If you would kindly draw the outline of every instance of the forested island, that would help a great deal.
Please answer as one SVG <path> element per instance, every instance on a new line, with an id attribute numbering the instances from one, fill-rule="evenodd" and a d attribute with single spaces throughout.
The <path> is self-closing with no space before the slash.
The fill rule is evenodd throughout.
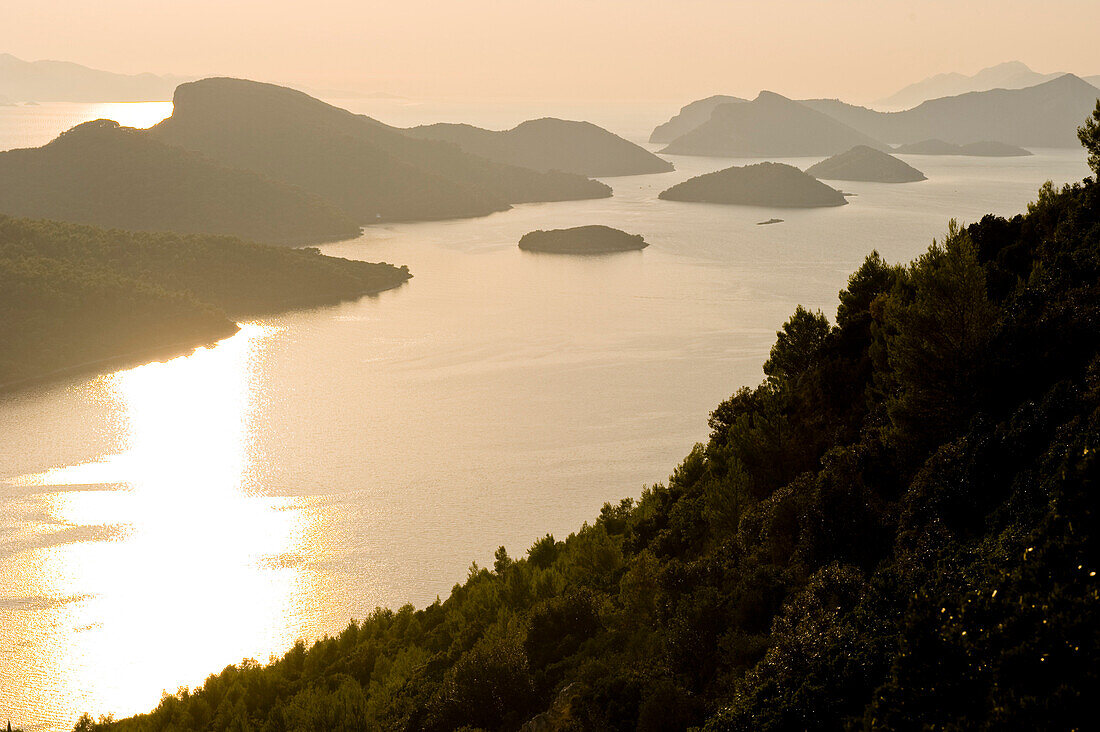
<path id="1" fill-rule="evenodd" d="M 575 254 L 598 254 L 640 250 L 648 246 L 643 237 L 602 225 L 591 225 L 565 229 L 533 231 L 521 237 L 518 245 L 520 249 L 539 252 Z"/>
<path id="2" fill-rule="evenodd" d="M 741 167 L 734 166 L 717 172 L 697 176 L 663 191 L 658 197 L 663 200 L 797 208 L 839 206 L 847 204 L 843 194 L 795 167 L 780 163 L 765 162 Z"/>
<path id="3" fill-rule="evenodd" d="M 831 157 L 806 169 L 807 174 L 820 179 L 894 183 L 914 182 L 926 180 L 926 176 L 920 171 L 897 158 L 880 150 L 866 146 L 856 146 L 849 150 Z"/>
<path id="4" fill-rule="evenodd" d="M 210 676 L 200 688 L 166 696 L 152 713 L 115 722 L 82 718 L 77 730 L 267 729 L 542 730 L 703 730 L 1052 728 L 1087 729 L 1095 716 L 1092 691 L 1100 681 L 1095 531 L 1100 490 L 1100 185 L 1092 179 L 1059 189 L 1047 184 L 1025 214 L 948 228 L 947 235 L 909 265 L 894 265 L 872 251 L 841 291 L 834 321 L 799 307 L 778 333 L 759 387 L 740 389 L 711 413 L 709 441 L 696 446 L 665 482 L 605 508 L 563 542 L 548 534 L 518 558 L 499 548 L 492 567 L 474 566 L 448 598 L 421 609 L 378 610 L 336 636 L 296 646 L 270 664 L 242 663 Z M 1100 106 L 1084 134 L 1093 170 L 1100 174 Z"/>
<path id="5" fill-rule="evenodd" d="M 97 370 L 119 360 L 151 354 L 176 354 L 233 334 L 237 329 L 234 318 L 297 307 L 330 303 L 395 287 L 410 278 L 407 268 L 323 256 L 315 249 L 291 249 L 259 245 L 228 237 L 158 233 L 138 233 L 0 215 L 0 344 L 0 389 L 67 371 Z"/>

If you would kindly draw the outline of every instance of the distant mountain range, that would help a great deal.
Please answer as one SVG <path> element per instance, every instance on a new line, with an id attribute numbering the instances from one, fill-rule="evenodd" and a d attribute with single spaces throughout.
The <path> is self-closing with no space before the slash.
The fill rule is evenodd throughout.
<path id="1" fill-rule="evenodd" d="M 712 111 L 707 121 L 671 140 L 662 152 L 676 154 L 751 157 L 831 155 L 861 144 L 885 150 L 887 144 L 915 143 L 933 138 L 960 146 L 985 141 L 1025 147 L 1077 147 L 1076 128 L 1094 109 L 1100 90 L 1079 77 L 1069 74 L 1023 89 L 997 89 L 929 100 L 903 112 L 882 112 L 832 99 L 794 101 L 767 91 L 751 102 L 715 102 L 715 97 L 695 103 L 696 120 L 707 107 Z M 676 129 L 683 129 L 684 113 L 654 130 L 654 136 L 662 137 L 677 118 Z"/>
<path id="2" fill-rule="evenodd" d="M 550 118 L 525 121 L 509 131 L 494 131 L 463 124 L 435 124 L 408 129 L 406 134 L 423 139 L 443 140 L 457 144 L 463 151 L 497 162 L 546 172 L 554 170 L 591 177 L 623 176 L 667 172 L 673 170 L 673 165 L 641 147 L 591 123 Z"/>
<path id="3" fill-rule="evenodd" d="M 927 100 L 979 91 L 995 89 L 1018 89 L 1036 85 L 1063 76 L 1067 72 L 1043 73 L 1035 72 L 1020 61 L 1010 61 L 986 68 L 970 76 L 958 73 L 939 74 L 909 85 L 892 95 L 874 103 L 874 107 L 886 110 L 902 110 L 916 106 Z M 1100 86 L 1100 75 L 1082 78 L 1094 86 Z"/>
<path id="4" fill-rule="evenodd" d="M 8 54 L 0 54 L 0 98 L 6 97 L 10 100 L 48 102 L 108 102 L 169 101 L 176 86 L 187 79 L 174 76 L 160 76 L 149 73 L 129 75 L 96 70 L 70 62 L 46 60 L 29 62 Z"/>

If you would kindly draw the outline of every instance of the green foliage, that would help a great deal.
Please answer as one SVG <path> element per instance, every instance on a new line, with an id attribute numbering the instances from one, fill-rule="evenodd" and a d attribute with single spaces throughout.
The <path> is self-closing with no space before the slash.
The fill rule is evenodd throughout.
<path id="1" fill-rule="evenodd" d="M 908 267 L 889 266 L 873 253 L 850 278 L 833 324 L 800 308 L 779 334 L 764 384 L 737 392 L 713 411 L 709 442 L 695 447 L 665 484 L 646 487 L 638 499 L 606 504 L 597 520 L 559 543 L 547 534 L 517 560 L 498 550 L 493 572 L 475 566 L 447 599 L 422 610 L 378 611 L 337 637 L 297 646 L 267 666 L 245 663 L 209 677 L 202 687 L 165 698 L 151 713 L 108 725 L 123 730 L 340 727 L 375 729 L 517 729 L 530 719 L 534 729 L 677 730 L 1091 728 L 1100 652 L 1100 591 L 1095 540 L 1100 492 L 1100 185 L 1091 180 L 1058 190 L 1046 185 L 1027 213 L 1008 220 L 991 216 L 965 229 L 952 224 L 945 239 Z"/>
<path id="2" fill-rule="evenodd" d="M 264 246 L 224 237 L 124 232 L 63 223 L 0 217 L 0 344 L 0 385 L 82 364 L 160 349 L 176 350 L 206 343 L 234 333 L 237 327 L 230 318 L 303 305 L 333 302 L 397 285 L 409 278 L 408 269 L 322 256 L 316 249 L 296 250 Z"/>
<path id="3" fill-rule="evenodd" d="M 1081 143 L 1085 148 L 1088 154 L 1088 164 L 1097 176 L 1100 176 L 1100 100 L 1098 100 L 1097 105 L 1092 114 L 1078 130 L 1078 136 Z"/>

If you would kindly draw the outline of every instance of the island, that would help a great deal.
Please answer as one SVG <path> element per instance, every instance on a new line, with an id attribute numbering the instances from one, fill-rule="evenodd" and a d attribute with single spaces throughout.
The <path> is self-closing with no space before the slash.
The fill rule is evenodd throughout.
<path id="1" fill-rule="evenodd" d="M 826 114 L 775 93 L 763 91 L 753 101 L 717 104 L 707 121 L 673 140 L 659 152 L 670 155 L 688 155 L 722 157 L 783 157 L 833 155 L 857 145 L 885 147 L 881 142 Z"/>
<path id="2" fill-rule="evenodd" d="M 781 223 L 785 220 L 777 218 L 771 218 L 764 221 L 757 222 L 757 225 L 769 225 L 779 223 Z"/>
<path id="3" fill-rule="evenodd" d="M 1017 146 L 995 141 L 982 141 L 961 145 L 952 143 L 939 139 L 928 139 L 919 142 L 904 144 L 894 148 L 893 152 L 901 154 L 936 156 L 1008 157 L 1019 157 L 1033 155 L 1030 151 Z"/>
<path id="4" fill-rule="evenodd" d="M 680 112 L 668 121 L 657 126 L 650 135 L 649 143 L 667 143 L 695 129 L 709 120 L 715 108 L 724 104 L 742 103 L 748 101 L 742 98 L 726 95 L 716 95 L 692 102 L 681 108 Z"/>
<path id="5" fill-rule="evenodd" d="M 238 320 L 276 311 L 339 302 L 397 287 L 412 277 L 406 267 L 323 256 L 316 248 L 295 249 L 261 245 L 230 237 L 132 232 L 41 220 L 31 220 L 0 215 L 0 344 L 0 391 L 78 371 L 98 371 L 120 363 L 177 355 L 236 333 Z"/>
<path id="6" fill-rule="evenodd" d="M 695 177 L 674 186 L 661 193 L 658 197 L 663 200 L 748 205 L 786 208 L 845 206 L 847 201 L 841 192 L 823 183 L 795 167 L 783 163 L 765 162 L 741 167 L 735 166 L 716 172 Z"/>
<path id="7" fill-rule="evenodd" d="M 845 152 L 835 155 L 808 168 L 805 173 L 819 179 L 895 183 L 912 182 L 926 180 L 926 176 L 920 171 L 897 158 L 880 150 L 867 146 L 859 145 Z"/>
<path id="8" fill-rule="evenodd" d="M 500 163 L 546 172 L 554 170 L 587 177 L 606 177 L 640 175 L 673 171 L 673 165 L 636 144 L 589 122 L 543 118 L 524 122 L 512 129 L 503 131 L 488 130 L 465 124 L 433 124 L 409 129 L 406 133 L 415 138 L 447 141 L 458 145 L 463 151 Z"/>
<path id="9" fill-rule="evenodd" d="M 641 235 L 636 235 L 603 225 L 590 225 L 564 229 L 550 230 L 538 230 L 525 234 L 519 241 L 519 248 L 526 251 L 567 254 L 601 254 L 640 250 L 648 246 Z"/>
<path id="10" fill-rule="evenodd" d="M 557 171 L 545 172 L 497 162 L 466 152 L 453 143 L 411 137 L 403 130 L 329 104 L 294 89 L 241 79 L 212 78 L 180 85 L 175 91 L 172 116 L 147 131 L 156 140 L 196 152 L 224 166 L 250 171 L 302 189 L 331 202 L 359 224 L 393 221 L 422 221 L 481 216 L 509 209 L 511 204 L 604 198 L 611 196 L 611 187 L 583 176 Z"/>

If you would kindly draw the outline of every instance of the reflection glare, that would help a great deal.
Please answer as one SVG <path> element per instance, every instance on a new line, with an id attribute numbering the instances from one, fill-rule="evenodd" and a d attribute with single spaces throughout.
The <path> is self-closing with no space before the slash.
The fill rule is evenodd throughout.
<path id="1" fill-rule="evenodd" d="M 0 690 L 0 705 L 16 719 L 21 711 L 48 709 L 58 728 L 70 728 L 76 715 L 87 709 L 124 715 L 153 707 L 162 690 L 200 683 L 208 672 L 251 655 L 264 658 L 294 642 L 299 598 L 309 595 L 295 557 L 310 533 L 313 511 L 307 501 L 260 496 L 250 483 L 250 420 L 257 400 L 256 367 L 277 329 L 251 324 L 219 344 L 164 363 L 149 364 L 101 379 L 102 387 L 126 415 L 127 450 L 88 464 L 61 467 L 9 481 L 31 493 L 22 506 L 40 525 L 28 531 L 25 549 L 0 553 L 0 575 L 11 580 L 0 588 L 4 647 L 17 649 L 34 636 L 37 655 L 22 662 L 23 689 L 34 689 L 39 699 L 6 699 Z M 26 607 L 31 598 L 48 609 Z"/>
<path id="2" fill-rule="evenodd" d="M 117 121 L 122 126 L 138 128 L 148 128 L 162 121 L 172 114 L 173 102 L 137 102 L 105 103 L 93 105 L 91 110 L 94 115 L 91 119 L 109 119 Z"/>

